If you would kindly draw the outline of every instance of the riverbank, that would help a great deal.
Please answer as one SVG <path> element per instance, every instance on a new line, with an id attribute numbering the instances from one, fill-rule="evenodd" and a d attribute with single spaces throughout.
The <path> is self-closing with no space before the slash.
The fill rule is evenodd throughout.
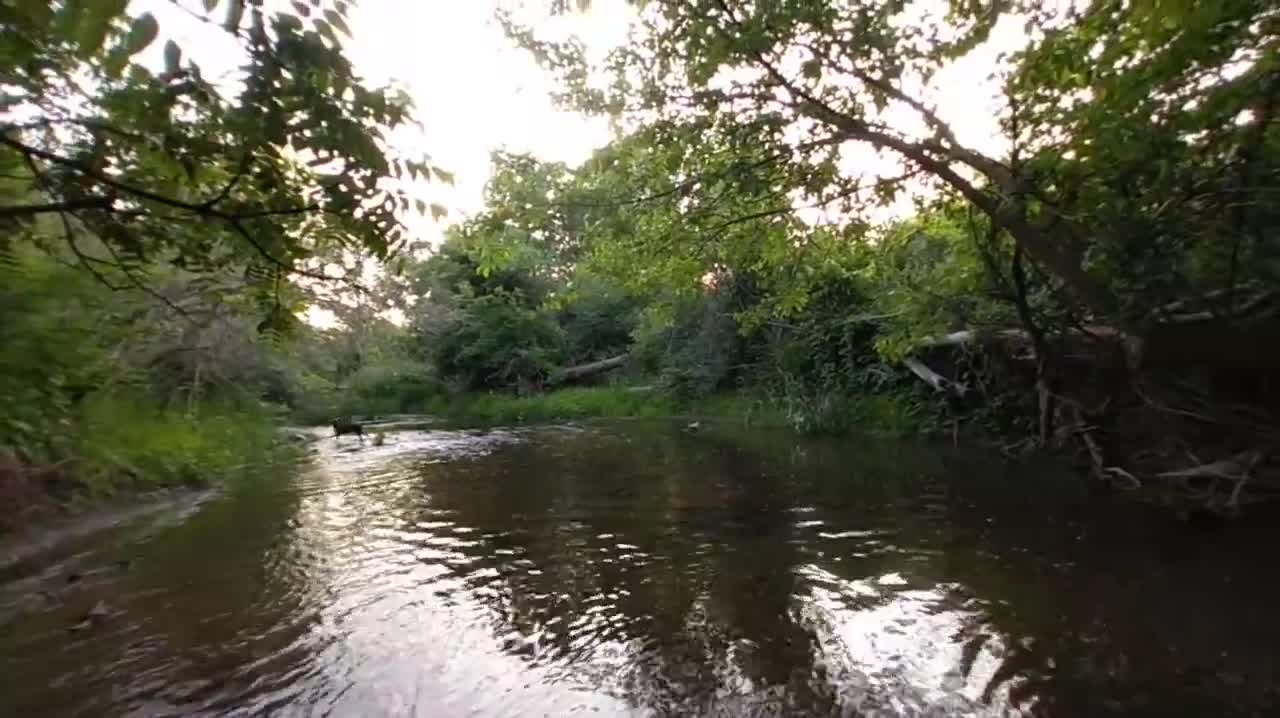
<path id="1" fill-rule="evenodd" d="M 299 451 L 279 433 L 280 418 L 263 407 L 243 404 L 197 404 L 187 408 L 161 407 L 146 401 L 106 395 L 88 399 L 73 421 L 59 436 L 52 436 L 38 449 L 0 451 L 0 534 L 47 523 L 112 503 L 144 502 L 146 496 L 175 489 L 193 489 L 221 486 L 264 467 L 293 459 Z"/>

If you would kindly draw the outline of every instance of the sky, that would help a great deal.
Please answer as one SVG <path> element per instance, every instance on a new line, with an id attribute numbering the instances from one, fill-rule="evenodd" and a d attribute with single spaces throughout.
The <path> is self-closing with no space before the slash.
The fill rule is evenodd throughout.
<path id="1" fill-rule="evenodd" d="M 394 83 L 405 88 L 415 101 L 423 132 L 406 132 L 393 139 L 401 150 L 428 153 L 434 162 L 455 175 L 455 187 L 431 187 L 426 192 L 457 216 L 482 210 L 482 191 L 489 175 L 490 153 L 499 149 L 532 153 L 546 160 L 578 164 L 609 140 L 608 122 L 555 108 L 549 96 L 555 83 L 526 52 L 513 46 L 493 17 L 498 6 L 513 7 L 511 0 L 361 0 L 353 10 L 349 54 L 356 68 L 374 84 Z M 599 54 L 624 40 L 631 12 L 621 0 L 597 0 L 587 12 L 544 18 L 539 31 L 559 36 L 577 35 Z M 412 227 L 427 239 L 438 239 L 440 228 L 428 219 Z"/>

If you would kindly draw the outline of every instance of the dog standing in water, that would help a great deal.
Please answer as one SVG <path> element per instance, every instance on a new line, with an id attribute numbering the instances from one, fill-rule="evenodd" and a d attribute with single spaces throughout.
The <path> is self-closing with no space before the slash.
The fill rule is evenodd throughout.
<path id="1" fill-rule="evenodd" d="M 356 434 L 363 442 L 365 434 L 362 424 L 354 421 L 337 420 L 332 424 L 335 438 L 342 436 L 344 434 Z"/>

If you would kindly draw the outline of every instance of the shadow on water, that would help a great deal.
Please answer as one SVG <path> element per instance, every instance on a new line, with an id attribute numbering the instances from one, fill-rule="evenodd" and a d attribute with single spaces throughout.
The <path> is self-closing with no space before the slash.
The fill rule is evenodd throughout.
<path id="1" fill-rule="evenodd" d="M 714 430 L 689 433 L 665 424 L 624 423 L 511 431 L 394 433 L 384 447 L 328 438 L 312 468 L 238 487 L 186 518 L 103 533 L 92 546 L 76 546 L 0 585 L 0 695 L 15 715 L 561 715 L 596 712 L 607 715 L 1265 715 L 1274 707 L 1280 624 L 1270 614 L 1280 590 L 1270 570 L 1266 528 L 1195 537 L 1146 508 L 1091 498 L 1053 467 L 1011 466 L 984 456 L 925 446 L 866 441 L 801 441 L 782 434 Z"/>

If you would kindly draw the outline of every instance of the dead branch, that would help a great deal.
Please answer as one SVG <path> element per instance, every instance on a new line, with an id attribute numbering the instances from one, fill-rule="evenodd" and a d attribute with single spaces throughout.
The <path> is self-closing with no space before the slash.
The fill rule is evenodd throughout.
<path id="1" fill-rule="evenodd" d="M 1241 481 L 1250 474 L 1263 457 L 1263 452 L 1258 449 L 1250 449 L 1230 457 L 1206 464 L 1202 464 L 1184 469 L 1159 473 L 1156 477 L 1161 478 L 1185 481 L 1193 478 L 1206 478 L 1223 479 L 1231 481 Z"/>
<path id="2" fill-rule="evenodd" d="M 916 358 L 906 358 L 903 363 L 911 372 L 931 386 L 937 392 L 950 394 L 957 397 L 961 397 L 968 391 L 966 386 L 948 379 L 933 370 Z"/>

